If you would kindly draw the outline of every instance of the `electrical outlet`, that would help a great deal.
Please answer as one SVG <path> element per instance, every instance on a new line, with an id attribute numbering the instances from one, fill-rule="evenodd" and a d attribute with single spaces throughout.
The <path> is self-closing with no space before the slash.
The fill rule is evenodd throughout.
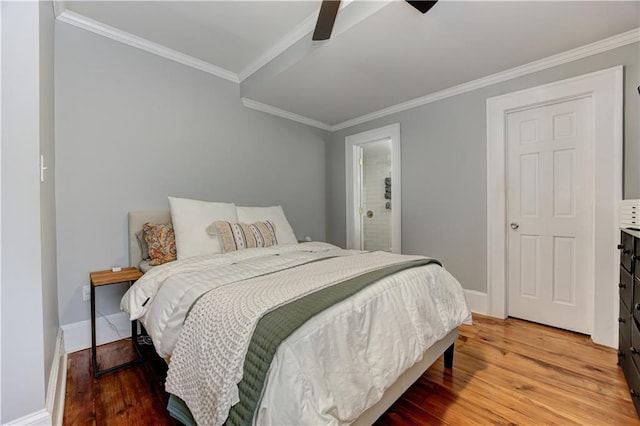
<path id="1" fill-rule="evenodd" d="M 83 301 L 85 301 L 85 302 L 90 300 L 90 287 L 89 285 L 85 285 L 83 286 L 82 287 L 82 291 Z"/>

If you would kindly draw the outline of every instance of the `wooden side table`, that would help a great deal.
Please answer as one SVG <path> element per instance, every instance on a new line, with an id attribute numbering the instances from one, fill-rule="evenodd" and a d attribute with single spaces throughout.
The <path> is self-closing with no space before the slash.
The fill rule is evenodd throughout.
<path id="1" fill-rule="evenodd" d="M 117 272 L 110 270 L 90 272 L 90 280 L 91 284 L 90 289 L 91 317 L 92 358 L 94 377 L 98 377 L 115 371 L 119 369 L 137 364 L 143 361 L 142 354 L 137 344 L 137 320 L 132 321 L 132 342 L 134 350 L 137 354 L 137 358 L 133 360 L 102 370 L 98 369 L 96 346 L 96 326 L 95 291 L 96 287 L 115 284 L 126 283 L 132 284 L 144 274 L 134 267 L 126 267 Z"/>

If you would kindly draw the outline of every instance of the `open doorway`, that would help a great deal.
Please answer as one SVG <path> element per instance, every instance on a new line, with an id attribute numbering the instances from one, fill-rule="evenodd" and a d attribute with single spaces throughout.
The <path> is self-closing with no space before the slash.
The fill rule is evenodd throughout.
<path id="1" fill-rule="evenodd" d="M 379 141 L 367 143 L 359 146 L 360 155 L 359 168 L 360 181 L 359 194 L 361 212 L 360 217 L 361 237 L 360 246 L 363 250 L 372 251 L 391 251 L 391 240 L 392 232 L 391 225 L 392 203 L 391 156 L 391 139 L 386 139 Z"/>
<path id="2" fill-rule="evenodd" d="M 346 157 L 347 203 L 347 248 L 366 250 L 381 250 L 401 253 L 401 215 L 400 130 L 399 123 L 384 127 L 349 136 L 345 140 Z"/>

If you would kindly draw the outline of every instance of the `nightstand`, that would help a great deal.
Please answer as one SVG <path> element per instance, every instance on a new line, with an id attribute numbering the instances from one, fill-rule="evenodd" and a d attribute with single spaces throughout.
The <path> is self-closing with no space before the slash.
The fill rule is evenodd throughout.
<path id="1" fill-rule="evenodd" d="M 144 274 L 134 267 L 126 267 L 117 272 L 109 270 L 91 272 L 90 277 L 91 327 L 92 349 L 92 360 L 94 373 L 94 377 L 98 378 L 103 375 L 110 373 L 119 369 L 137 364 L 143 361 L 142 355 L 137 343 L 137 320 L 132 321 L 132 341 L 133 347 L 137 355 L 136 359 L 102 370 L 98 370 L 96 346 L 96 329 L 95 288 L 101 286 L 125 283 L 132 284 Z"/>

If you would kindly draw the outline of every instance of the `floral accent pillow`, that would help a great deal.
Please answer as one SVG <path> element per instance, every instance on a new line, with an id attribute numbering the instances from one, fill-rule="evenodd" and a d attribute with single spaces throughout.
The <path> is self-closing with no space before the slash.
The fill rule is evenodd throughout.
<path id="1" fill-rule="evenodd" d="M 144 238 L 148 245 L 149 255 L 152 260 L 148 263 L 154 266 L 176 260 L 176 250 L 174 230 L 172 224 L 165 224 L 145 223 L 143 226 Z"/>

